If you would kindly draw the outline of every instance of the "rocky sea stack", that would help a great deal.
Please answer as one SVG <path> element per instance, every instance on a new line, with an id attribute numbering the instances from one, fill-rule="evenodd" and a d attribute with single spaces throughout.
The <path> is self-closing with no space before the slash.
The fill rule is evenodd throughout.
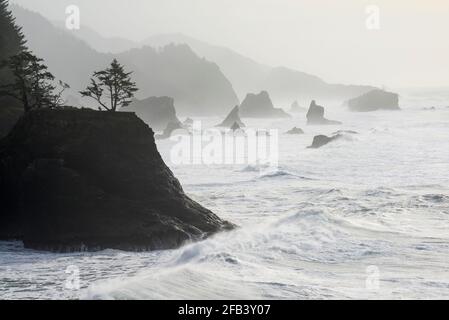
<path id="1" fill-rule="evenodd" d="M 333 141 L 342 137 L 342 135 L 340 134 L 338 134 L 330 137 L 329 137 L 325 135 L 319 135 L 315 136 L 313 140 L 312 145 L 307 148 L 317 149 Z"/>
<path id="2" fill-rule="evenodd" d="M 342 124 L 341 122 L 337 121 L 329 120 L 324 117 L 325 109 L 321 106 L 316 104 L 315 100 L 313 100 L 310 106 L 306 116 L 308 125 L 337 125 Z"/>
<path id="3" fill-rule="evenodd" d="M 150 250 L 175 248 L 190 240 L 199 240 L 221 230 L 231 229 L 233 225 L 223 220 L 185 195 L 180 184 L 163 161 L 156 148 L 153 131 L 133 113 L 117 113 L 88 110 L 53 110 L 43 109 L 30 112 L 21 118 L 7 137 L 0 141 L 0 201 L 2 205 L 0 216 L 0 239 L 22 239 L 26 248 L 59 251 L 97 250 L 107 248 L 127 250 Z"/>
<path id="4" fill-rule="evenodd" d="M 174 103 L 174 99 L 169 97 L 163 96 L 165 97 L 152 97 L 142 100 L 136 100 L 129 106 L 122 109 L 121 111 L 134 112 L 146 123 L 154 130 L 161 131 L 165 129 L 169 123 L 181 123 L 177 117 L 175 108 Z"/>
<path id="5" fill-rule="evenodd" d="M 239 106 L 235 106 L 231 111 L 229 114 L 221 124 L 217 125 L 217 127 L 223 127 L 232 128 L 233 125 L 236 124 L 241 128 L 245 127 L 245 125 L 240 118 L 239 111 Z"/>
<path id="6" fill-rule="evenodd" d="M 304 131 L 300 128 L 295 127 L 290 130 L 286 132 L 286 134 L 297 135 L 304 134 Z"/>
<path id="7" fill-rule="evenodd" d="M 248 94 L 242 103 L 240 107 L 240 116 L 250 118 L 287 118 L 292 117 L 287 113 L 283 109 L 275 108 L 269 95 L 267 91 L 263 91 L 258 94 Z"/>
<path id="8" fill-rule="evenodd" d="M 369 91 L 369 92 L 356 98 L 347 101 L 347 105 L 351 111 L 362 112 L 366 112 L 380 110 L 400 110 L 399 105 L 399 98 L 398 94 L 384 91 L 379 89 Z"/>

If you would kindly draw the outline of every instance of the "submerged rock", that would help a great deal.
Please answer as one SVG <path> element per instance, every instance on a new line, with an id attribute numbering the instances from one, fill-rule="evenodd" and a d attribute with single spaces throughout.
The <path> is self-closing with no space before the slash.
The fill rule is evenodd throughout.
<path id="1" fill-rule="evenodd" d="M 249 93 L 246 97 L 242 103 L 240 107 L 240 116 L 244 117 L 253 118 L 287 118 L 292 117 L 283 110 L 278 108 L 274 108 L 273 104 L 267 91 L 263 91 L 258 94 Z"/>
<path id="2" fill-rule="evenodd" d="M 188 241 L 201 239 L 219 231 L 233 228 L 232 224 L 222 220 L 210 211 L 186 196 L 179 182 L 163 161 L 156 147 L 152 130 L 133 113 L 102 112 L 87 110 L 43 110 L 31 111 L 21 118 L 8 136 L 0 141 L 0 202 L 2 206 L 0 213 L 0 239 L 22 239 L 26 248 L 61 251 L 97 250 L 107 248 L 127 250 L 148 250 L 176 248 Z"/>
<path id="3" fill-rule="evenodd" d="M 313 100 L 310 106 L 306 116 L 308 125 L 337 125 L 342 124 L 341 122 L 337 121 L 329 120 L 324 117 L 325 109 L 321 106 L 316 104 L 315 100 Z"/>
<path id="4" fill-rule="evenodd" d="M 350 134 L 354 135 L 355 134 L 359 134 L 358 132 L 351 130 L 337 130 L 339 131 L 335 131 L 335 132 L 331 134 L 333 135 L 337 135 Z"/>
<path id="5" fill-rule="evenodd" d="M 245 124 L 241 121 L 239 113 L 239 106 L 235 106 L 231 111 L 229 114 L 221 124 L 217 125 L 217 127 L 224 127 L 231 128 L 233 125 L 237 123 L 240 129 L 241 128 L 245 127 Z"/>
<path id="6" fill-rule="evenodd" d="M 169 97 L 163 96 L 165 97 L 150 97 L 146 99 L 142 100 L 135 100 L 132 104 L 127 107 L 121 109 L 120 111 L 134 112 L 146 123 L 150 126 L 153 130 L 158 131 L 164 130 L 169 122 L 177 123 L 181 123 L 177 117 L 175 108 L 174 103 L 174 99 Z"/>
<path id="7" fill-rule="evenodd" d="M 307 148 L 319 148 L 333 141 L 342 137 L 342 135 L 340 134 L 338 134 L 331 137 L 329 137 L 325 135 L 321 135 L 315 136 L 313 140 L 312 145 Z"/>
<path id="8" fill-rule="evenodd" d="M 304 134 L 304 131 L 300 128 L 295 127 L 290 130 L 285 133 L 288 134 L 296 134 L 296 135 L 300 134 Z"/>
<path id="9" fill-rule="evenodd" d="M 400 110 L 399 105 L 399 98 L 398 94 L 385 91 L 379 89 L 375 89 L 356 98 L 347 101 L 347 105 L 351 111 L 362 112 L 366 112 L 380 110 Z"/>

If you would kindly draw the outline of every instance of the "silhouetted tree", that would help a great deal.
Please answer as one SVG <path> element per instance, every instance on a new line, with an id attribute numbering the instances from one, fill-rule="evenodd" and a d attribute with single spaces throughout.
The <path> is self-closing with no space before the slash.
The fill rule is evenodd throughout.
<path id="1" fill-rule="evenodd" d="M 47 66 L 43 64 L 43 60 L 37 57 L 30 51 L 25 50 L 13 56 L 12 56 L 2 63 L 0 65 L 1 68 L 8 67 L 12 74 L 12 79 L 11 83 L 0 86 L 0 95 L 5 96 L 9 96 L 21 101 L 26 112 L 34 108 L 54 108 L 62 105 L 62 92 L 70 86 L 60 81 L 61 90 L 55 94 L 56 87 L 54 84 L 54 76 L 48 70 Z"/>
<path id="2" fill-rule="evenodd" d="M 115 111 L 120 107 L 127 107 L 132 101 L 134 94 L 138 90 L 134 82 L 132 82 L 131 77 L 132 72 L 125 72 L 124 68 L 115 58 L 109 67 L 105 70 L 94 72 L 93 76 L 91 79 L 91 84 L 84 91 L 80 91 L 80 94 L 84 97 L 89 97 L 97 101 L 101 108 L 103 108 L 108 111 Z"/>
<path id="3" fill-rule="evenodd" d="M 25 49 L 25 41 L 20 27 L 15 24 L 15 20 L 8 8 L 8 0 L 0 0 L 0 62 L 1 62 L 19 53 Z M 10 82 L 11 74 L 8 69 L 0 70 L 0 85 Z"/>
<path id="4" fill-rule="evenodd" d="M 21 51 L 25 49 L 25 41 L 20 27 L 15 24 L 15 19 L 8 8 L 8 0 L 0 0 L 0 61 L 6 60 L 9 57 L 17 54 Z"/>

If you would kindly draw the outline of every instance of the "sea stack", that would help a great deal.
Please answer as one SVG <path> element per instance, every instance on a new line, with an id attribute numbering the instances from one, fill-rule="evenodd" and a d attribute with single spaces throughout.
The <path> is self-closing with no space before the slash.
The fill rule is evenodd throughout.
<path id="1" fill-rule="evenodd" d="M 295 135 L 304 134 L 304 131 L 300 128 L 295 127 L 290 130 L 286 132 L 286 134 L 290 134 Z"/>
<path id="2" fill-rule="evenodd" d="M 155 131 L 161 131 L 168 126 L 166 125 L 171 122 L 176 123 L 181 123 L 177 117 L 175 108 L 174 103 L 174 99 L 170 97 L 162 96 L 164 97 L 150 97 L 146 99 L 142 100 L 135 100 L 132 104 L 127 107 L 121 109 L 120 111 L 134 112 L 146 123 Z"/>
<path id="3" fill-rule="evenodd" d="M 233 225 L 221 219 L 213 213 L 188 197 L 171 171 L 164 163 L 156 147 L 152 130 L 133 113 L 103 112 L 88 110 L 56 110 L 42 109 L 29 112 L 20 119 L 8 136 L 0 141 L 0 200 L 2 207 L 0 214 L 0 239 L 22 239 L 26 248 L 63 252 L 86 250 L 99 250 L 108 248 L 124 250 L 153 250 L 177 248 L 185 242 L 202 239 L 219 231 L 231 229 Z"/>
<path id="4" fill-rule="evenodd" d="M 221 124 L 217 125 L 217 127 L 222 127 L 231 128 L 233 125 L 237 123 L 240 129 L 241 128 L 245 127 L 245 125 L 241 120 L 239 114 L 239 106 L 235 106 L 231 111 L 229 114 Z"/>
<path id="5" fill-rule="evenodd" d="M 360 112 L 367 112 L 379 110 L 400 110 L 399 105 L 399 98 L 398 94 L 381 90 L 379 89 L 369 91 L 369 92 L 351 100 L 347 101 L 347 105 L 351 111 Z"/>
<path id="6" fill-rule="evenodd" d="M 324 117 L 325 110 L 324 107 L 316 104 L 315 100 L 313 100 L 310 106 L 306 116 L 307 118 L 307 124 L 310 125 L 337 125 L 342 124 L 341 122 L 337 121 L 329 120 Z"/>
<path id="7" fill-rule="evenodd" d="M 329 137 L 325 135 L 319 135 L 315 136 L 313 140 L 312 145 L 307 148 L 312 148 L 314 149 L 319 148 L 333 141 L 342 137 L 343 136 L 339 134 L 331 137 Z"/>
<path id="8" fill-rule="evenodd" d="M 249 93 L 246 97 L 242 103 L 240 107 L 240 116 L 250 118 L 287 118 L 292 117 L 283 110 L 278 108 L 274 108 L 272 101 L 267 91 L 263 91 L 258 94 Z"/>
<path id="9" fill-rule="evenodd" d="M 234 131 L 236 131 L 241 129 L 241 126 L 236 122 L 231 126 L 231 130 Z"/>

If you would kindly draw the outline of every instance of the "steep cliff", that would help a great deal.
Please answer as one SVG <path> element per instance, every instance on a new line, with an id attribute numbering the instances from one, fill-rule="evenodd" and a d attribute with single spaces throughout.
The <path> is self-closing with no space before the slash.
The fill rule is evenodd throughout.
<path id="1" fill-rule="evenodd" d="M 222 220 L 214 214 L 186 196 L 180 184 L 163 161 L 156 147 L 152 130 L 133 113 L 114 113 L 74 109 L 70 110 L 35 110 L 22 117 L 7 137 L 0 141 L 0 201 L 2 208 L 0 215 L 0 239 L 21 238 L 27 248 L 61 251 L 94 250 L 109 248 L 128 250 L 146 250 L 176 248 L 186 241 L 201 239 L 221 230 L 232 228 L 232 224 Z"/>

